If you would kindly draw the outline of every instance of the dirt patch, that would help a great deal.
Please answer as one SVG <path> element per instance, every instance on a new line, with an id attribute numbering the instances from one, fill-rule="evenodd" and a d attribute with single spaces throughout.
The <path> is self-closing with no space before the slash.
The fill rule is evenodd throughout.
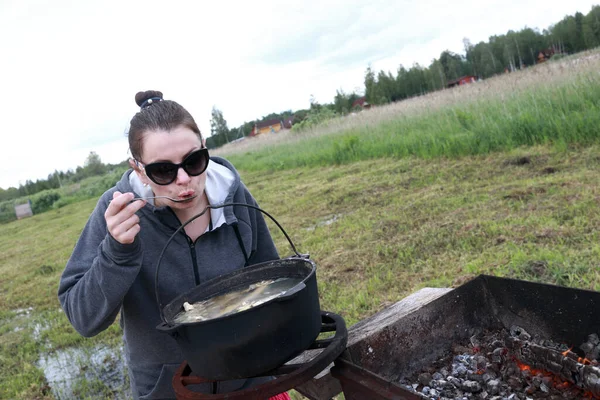
<path id="1" fill-rule="evenodd" d="M 502 165 L 505 166 L 522 166 L 527 165 L 532 163 L 532 161 L 531 157 L 527 156 L 520 156 L 518 157 L 517 157 L 505 160 Z"/>

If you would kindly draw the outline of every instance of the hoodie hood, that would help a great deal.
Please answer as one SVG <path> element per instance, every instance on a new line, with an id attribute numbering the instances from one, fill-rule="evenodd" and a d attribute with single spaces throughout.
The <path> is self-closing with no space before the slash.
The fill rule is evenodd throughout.
<path id="1" fill-rule="evenodd" d="M 233 166 L 227 160 L 217 157 L 212 157 L 209 162 L 206 172 L 206 176 L 205 191 L 210 205 L 215 206 L 228 202 L 232 202 L 235 191 L 238 189 L 240 181 L 239 175 Z M 132 170 L 128 170 L 116 188 L 122 192 L 127 192 L 131 191 L 138 197 L 148 197 L 155 196 L 150 186 L 145 186 L 141 181 L 137 174 Z M 211 214 L 212 228 L 214 229 L 226 223 L 233 223 L 236 219 L 232 213 L 226 213 L 224 208 L 210 210 Z M 154 199 L 148 199 L 147 204 L 143 209 L 150 210 L 155 213 L 165 211 L 170 207 L 166 206 L 155 207 L 154 203 Z"/>

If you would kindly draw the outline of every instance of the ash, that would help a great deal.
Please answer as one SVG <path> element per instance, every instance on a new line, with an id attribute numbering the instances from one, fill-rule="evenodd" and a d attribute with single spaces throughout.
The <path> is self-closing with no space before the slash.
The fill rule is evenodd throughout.
<path id="1" fill-rule="evenodd" d="M 451 353 L 434 362 L 431 366 L 410 377 L 401 379 L 400 383 L 425 399 L 446 400 L 481 399 L 486 400 L 581 399 L 600 399 L 600 396 L 546 371 L 532 368 L 522 363 L 508 344 L 516 339 L 525 340 L 555 351 L 569 352 L 569 347 L 552 341 L 533 338 L 519 327 L 511 327 L 511 330 L 487 331 L 470 338 L 470 342 L 454 346 Z M 580 346 L 581 351 L 591 362 L 591 366 L 598 366 L 598 355 L 600 351 L 600 341 L 597 334 L 591 334 L 586 342 Z"/>

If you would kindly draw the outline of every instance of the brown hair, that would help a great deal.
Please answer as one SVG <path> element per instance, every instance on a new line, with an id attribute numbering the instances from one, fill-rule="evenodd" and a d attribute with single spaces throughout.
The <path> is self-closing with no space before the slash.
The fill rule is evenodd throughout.
<path id="1" fill-rule="evenodd" d="M 162 130 L 169 131 L 177 127 L 182 125 L 192 130 L 202 141 L 202 135 L 195 121 L 189 112 L 176 102 L 169 100 L 163 100 L 163 95 L 161 91 L 151 91 L 138 92 L 135 96 L 135 101 L 141 108 L 139 112 L 134 115 L 130 122 L 130 127 L 128 133 L 129 146 L 132 157 L 137 160 L 141 159 L 144 135 L 148 131 Z"/>

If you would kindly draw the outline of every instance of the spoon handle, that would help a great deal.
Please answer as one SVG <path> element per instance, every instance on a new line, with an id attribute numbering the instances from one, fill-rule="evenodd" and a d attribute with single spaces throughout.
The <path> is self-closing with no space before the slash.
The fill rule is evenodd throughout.
<path id="1" fill-rule="evenodd" d="M 156 196 L 140 197 L 136 197 L 131 200 L 130 203 L 135 201 L 137 200 L 141 200 L 148 201 L 149 199 L 153 199 L 164 198 L 176 203 L 186 202 L 191 200 L 197 197 L 197 195 L 196 195 L 183 199 L 176 199 L 166 196 Z M 113 200 L 111 198 L 111 200 L 109 202 Z"/>

